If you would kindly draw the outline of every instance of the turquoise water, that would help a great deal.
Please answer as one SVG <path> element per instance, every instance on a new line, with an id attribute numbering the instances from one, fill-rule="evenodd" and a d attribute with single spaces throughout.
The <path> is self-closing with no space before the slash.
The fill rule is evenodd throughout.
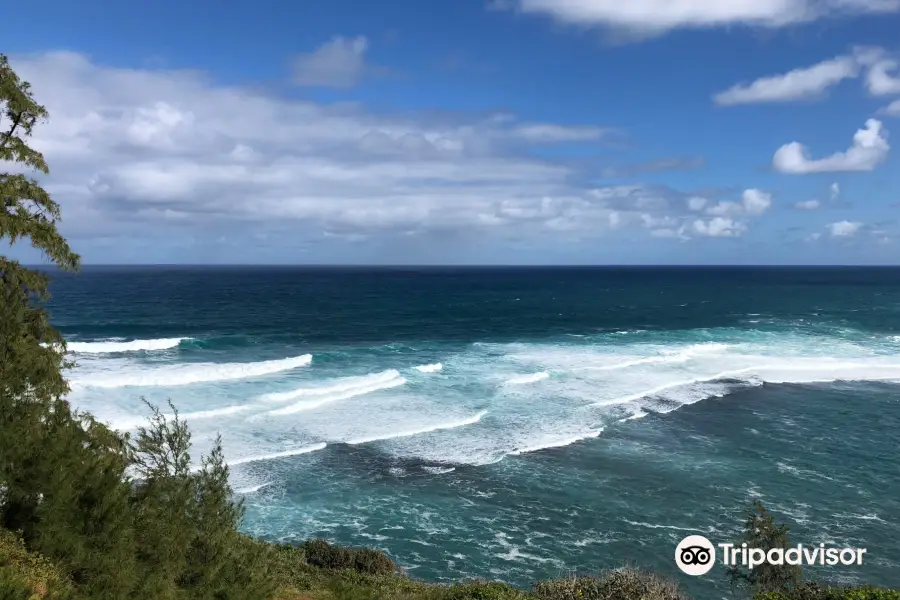
<path id="1" fill-rule="evenodd" d="M 636 563 L 671 574 L 702 599 L 728 593 L 720 567 L 700 579 L 679 574 L 672 559 L 676 542 L 693 532 L 722 543 L 736 538 L 743 508 L 757 497 L 792 528 L 794 542 L 868 548 L 862 566 L 820 567 L 814 575 L 836 581 L 900 585 L 900 468 L 896 456 L 900 427 L 900 269 L 478 269 L 96 268 L 55 280 L 53 318 L 68 339 L 77 365 L 71 373 L 73 403 L 121 429 L 133 429 L 146 414 L 140 399 L 174 402 L 193 427 L 198 453 L 221 431 L 235 489 L 246 498 L 248 533 L 289 542 L 314 536 L 385 549 L 413 575 L 434 581 L 486 576 L 524 586 L 538 578 Z"/>

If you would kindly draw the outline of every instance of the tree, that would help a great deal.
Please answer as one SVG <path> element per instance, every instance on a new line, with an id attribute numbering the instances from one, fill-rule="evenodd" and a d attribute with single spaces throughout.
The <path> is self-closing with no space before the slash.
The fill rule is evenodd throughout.
<path id="1" fill-rule="evenodd" d="M 0 255 L 0 414 L 0 484 L 3 490 L 3 503 L 0 507 L 0 525 L 5 521 L 4 513 L 20 513 L 37 502 L 37 492 L 21 481 L 29 474 L 15 471 L 11 466 L 29 463 L 29 454 L 37 450 L 20 435 L 35 432 L 43 418 L 55 408 L 54 403 L 69 389 L 61 373 L 66 365 L 62 338 L 49 324 L 46 312 L 39 303 L 48 299 L 46 275 Z M 80 262 L 56 228 L 60 208 L 34 179 L 23 173 L 0 173 L 0 199 L 4 208 L 0 213 L 0 239 L 8 239 L 10 245 L 25 239 L 61 269 L 76 270 Z M 10 66 L 5 55 L 0 54 L 0 162 L 9 163 L 18 170 L 35 170 L 47 174 L 49 169 L 42 155 L 28 146 L 25 140 L 32 135 L 34 126 L 48 116 L 45 108 L 34 101 L 29 84 L 20 80 Z"/>
<path id="2" fill-rule="evenodd" d="M 799 566 L 786 564 L 778 565 L 764 563 L 746 571 L 738 565 L 727 568 L 727 575 L 733 585 L 750 587 L 754 593 L 777 592 L 790 592 L 802 583 L 802 572 Z M 753 503 L 746 516 L 744 523 L 744 534 L 736 546 L 746 543 L 748 548 L 758 548 L 767 553 L 770 549 L 777 548 L 787 549 L 789 545 L 789 526 L 777 524 L 772 516 L 758 500 Z"/>
<path id="3" fill-rule="evenodd" d="M 73 411 L 64 396 L 70 390 L 63 374 L 68 365 L 63 337 L 51 326 L 44 304 L 49 298 L 47 273 L 24 267 L 15 261 L 0 255 L 0 483 L 3 493 L 0 505 L 0 526 L 21 531 L 27 545 L 58 561 L 63 571 L 94 598 L 120 598 L 130 589 L 130 560 L 133 528 L 130 517 L 129 488 L 123 476 L 127 467 L 126 439 L 97 422 L 89 415 Z M 60 270 L 77 270 L 80 260 L 57 229 L 60 207 L 27 171 L 50 173 L 43 156 L 26 143 L 37 124 L 48 119 L 47 110 L 33 99 L 29 83 L 20 80 L 4 55 L 0 55 L 0 160 L 19 172 L 0 172 L 0 237 L 12 244 L 27 242 Z"/>
<path id="4" fill-rule="evenodd" d="M 0 348 L 0 382 L 3 392 L 18 392 L 20 397 L 54 398 L 69 390 L 61 374 L 65 365 L 63 339 L 49 324 L 46 312 L 39 306 L 33 306 L 30 300 L 48 300 L 48 276 L 36 270 L 24 268 L 16 261 L 0 255 L 0 307 L 4 314 L 3 344 Z M 8 239 L 10 245 L 26 240 L 56 266 L 65 270 L 77 270 L 80 260 L 57 229 L 60 212 L 59 207 L 36 180 L 22 173 L 0 173 L 0 197 L 3 207 L 0 217 L 0 239 Z M 25 140 L 32 135 L 34 126 L 48 117 L 47 110 L 33 99 L 29 83 L 20 80 L 10 66 L 5 55 L 0 54 L 0 161 L 12 164 L 18 170 L 30 170 L 48 174 L 49 170 L 42 154 L 28 146 Z"/>
<path id="5" fill-rule="evenodd" d="M 47 310 L 49 275 L 0 255 L 0 529 L 16 531 L 27 550 L 48 558 L 80 597 L 101 600 L 152 598 L 159 600 L 245 600 L 269 597 L 273 587 L 260 548 L 237 531 L 243 513 L 241 504 L 234 502 L 220 440 L 198 470 L 191 469 L 189 429 L 176 413 L 171 422 L 153 406 L 149 426 L 139 430 L 135 441 L 71 407 L 65 397 L 69 389 L 63 373 L 69 366 L 63 337 L 50 325 Z M 26 144 L 36 124 L 48 118 L 47 110 L 33 99 L 29 84 L 19 79 L 4 56 L 0 54 L 0 162 L 11 165 L 10 172 L 0 173 L 0 238 L 12 244 L 27 242 L 60 270 L 77 270 L 80 260 L 57 229 L 61 210 L 37 181 L 21 172 L 49 172 L 43 156 Z M 0 583 L 0 594 L 16 599 L 28 590 L 9 578 Z"/>
<path id="6" fill-rule="evenodd" d="M 32 469 L 42 462 L 34 453 L 42 451 L 39 442 L 50 414 L 69 412 L 60 402 L 68 387 L 61 373 L 66 366 L 63 339 L 50 325 L 42 303 L 48 299 L 48 276 L 40 271 L 24 268 L 16 261 L 0 255 L 0 412 L 0 486 L 3 492 L 3 502 L 0 506 L 0 524 L 21 525 L 36 510 L 40 497 Z M 0 239 L 8 239 L 10 245 L 26 240 L 59 268 L 73 270 L 79 267 L 79 259 L 56 229 L 60 208 L 34 179 L 23 173 L 0 173 L 0 199 L 4 207 L 0 214 Z M 29 84 L 20 80 L 10 66 L 6 55 L 0 55 L 0 161 L 11 164 L 17 170 L 34 170 L 47 174 L 49 169 L 42 155 L 28 146 L 25 140 L 32 135 L 34 125 L 48 117 L 46 109 L 34 101 Z"/>

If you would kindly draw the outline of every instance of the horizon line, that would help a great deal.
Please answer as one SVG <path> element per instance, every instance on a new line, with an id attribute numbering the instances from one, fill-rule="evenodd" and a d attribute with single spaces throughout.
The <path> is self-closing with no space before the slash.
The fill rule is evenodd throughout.
<path id="1" fill-rule="evenodd" d="M 614 263 L 598 264 L 573 263 L 545 264 L 525 264 L 521 263 L 509 264 L 497 263 L 425 264 L 379 263 L 84 263 L 79 267 L 84 268 L 132 267 L 137 268 L 157 267 L 220 268 L 249 267 L 284 268 L 380 268 L 384 269 L 399 268 L 414 268 L 418 269 L 437 268 L 470 268 L 474 269 L 495 268 L 670 268 L 900 268 L 900 263 L 894 264 L 765 264 L 701 264 L 674 263 L 666 264 L 620 264 Z M 25 268 L 41 268 L 61 270 L 54 264 L 25 264 Z"/>

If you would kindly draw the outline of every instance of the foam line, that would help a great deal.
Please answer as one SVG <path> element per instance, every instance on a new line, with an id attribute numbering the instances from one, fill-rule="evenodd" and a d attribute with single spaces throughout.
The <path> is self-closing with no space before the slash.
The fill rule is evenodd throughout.
<path id="1" fill-rule="evenodd" d="M 73 387 L 115 388 L 130 387 L 178 386 L 202 383 L 243 379 L 268 375 L 308 365 L 312 360 L 310 353 L 305 355 L 277 360 L 248 363 L 187 363 L 145 370 L 137 370 L 131 373 L 99 374 L 71 381 Z"/>
<path id="2" fill-rule="evenodd" d="M 261 455 L 241 458 L 227 461 L 228 466 L 234 466 L 272 460 L 288 457 L 297 456 L 314 452 L 321 450 L 327 447 L 327 443 L 318 443 L 309 446 Z"/>
<path id="3" fill-rule="evenodd" d="M 603 428 L 602 428 L 570 437 L 540 442 L 534 445 L 519 448 L 506 452 L 506 455 L 515 456 L 546 449 L 564 447 L 586 439 L 595 438 L 602 434 Z"/>
<path id="4" fill-rule="evenodd" d="M 179 413 L 179 420 L 188 421 L 232 415 L 254 409 L 254 405 L 234 405 L 221 408 L 183 413 Z M 110 425 L 113 429 L 124 431 L 136 429 L 140 425 L 149 424 L 148 416 L 136 416 L 132 418 L 113 421 Z M 171 413 L 164 413 L 163 416 L 168 421 L 174 420 L 175 415 Z"/>
<path id="5" fill-rule="evenodd" d="M 404 378 L 400 377 L 390 379 L 370 384 L 370 385 L 347 388 L 340 392 L 320 395 L 309 400 L 305 400 L 280 409 L 270 411 L 266 414 L 275 415 L 288 415 L 320 407 L 326 404 L 404 385 L 408 381 Z"/>
<path id="6" fill-rule="evenodd" d="M 396 370 L 391 369 L 359 377 L 348 377 L 329 384 L 312 387 L 305 387 L 285 392 L 271 393 L 260 396 L 260 400 L 267 402 L 284 402 L 304 397 L 317 397 L 343 394 L 357 390 L 370 388 L 377 385 L 390 383 L 400 379 L 400 373 Z"/>
<path id="7" fill-rule="evenodd" d="M 477 423 L 486 415 L 488 411 L 484 410 L 471 417 L 466 419 L 403 432 L 392 433 L 379 435 L 347 441 L 346 444 L 351 445 L 358 445 L 373 442 L 415 436 L 442 430 L 454 429 Z"/>
<path id="8" fill-rule="evenodd" d="M 66 346 L 69 352 L 81 354 L 94 354 L 165 350 L 177 347 L 181 342 L 193 339 L 188 337 L 166 338 L 144 340 L 122 341 L 109 340 L 89 342 L 67 342 Z"/>

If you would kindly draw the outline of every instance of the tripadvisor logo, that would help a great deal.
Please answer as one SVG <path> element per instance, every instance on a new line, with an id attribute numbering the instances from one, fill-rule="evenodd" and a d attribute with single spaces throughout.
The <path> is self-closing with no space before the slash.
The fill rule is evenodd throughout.
<path id="1" fill-rule="evenodd" d="M 745 543 L 738 546 L 728 543 L 718 545 L 722 564 L 726 566 L 744 566 L 752 569 L 764 564 L 775 565 L 862 565 L 863 555 L 868 551 L 863 548 L 842 548 L 826 547 L 824 543 L 817 546 L 805 546 L 801 544 L 787 548 L 773 548 L 766 550 L 750 547 Z M 702 535 L 692 535 L 683 539 L 677 546 L 675 552 L 675 563 L 686 574 L 694 576 L 704 575 L 712 569 L 716 561 L 716 546 Z"/>
<path id="2" fill-rule="evenodd" d="M 703 536 L 697 535 L 692 535 L 683 539 L 676 548 L 675 555 L 675 560 L 677 565 L 684 573 L 694 576 L 704 575 L 710 571 L 714 565 L 715 561 L 715 548 L 711 542 Z"/>

